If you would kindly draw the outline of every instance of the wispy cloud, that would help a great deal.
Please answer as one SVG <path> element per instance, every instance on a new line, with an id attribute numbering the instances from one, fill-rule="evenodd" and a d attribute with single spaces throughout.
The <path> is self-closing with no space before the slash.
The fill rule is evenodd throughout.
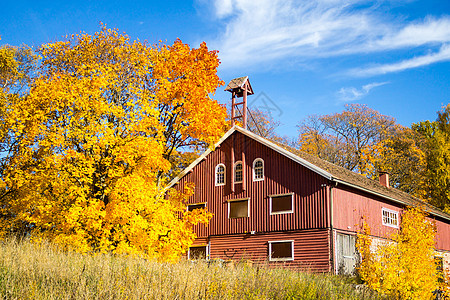
<path id="1" fill-rule="evenodd" d="M 419 46 L 427 44 L 440 44 L 450 42 L 450 17 L 444 17 L 440 19 L 427 18 L 422 22 L 418 22 L 407 25 L 398 31 L 393 31 L 387 34 L 380 39 L 374 42 L 374 49 L 391 49 L 398 48 Z"/>
<path id="2" fill-rule="evenodd" d="M 288 59 L 295 59 L 301 61 L 307 61 L 313 59 L 355 54 L 364 55 L 368 53 L 387 51 L 395 49 L 402 49 L 406 51 L 414 47 L 425 46 L 432 50 L 450 42 L 450 16 L 435 18 L 430 17 L 408 23 L 390 20 L 378 11 L 376 2 L 363 0 L 350 2 L 337 0 L 321 0 L 317 1 L 309 0 L 298 1 L 286 0 L 215 0 L 213 11 L 218 22 L 222 23 L 224 28 L 214 40 L 209 43 L 213 48 L 220 50 L 220 57 L 225 68 L 248 66 Z"/>
<path id="3" fill-rule="evenodd" d="M 370 76 L 389 73 L 398 72 L 409 69 L 424 66 L 443 61 L 450 61 L 450 45 L 443 45 L 438 52 L 432 53 L 422 56 L 416 57 L 398 62 L 390 64 L 384 64 L 376 66 L 365 68 L 361 68 L 350 70 L 349 73 L 350 74 L 358 76 Z"/>
<path id="4" fill-rule="evenodd" d="M 354 88 L 356 87 L 344 87 L 340 89 L 337 93 L 338 98 L 340 103 L 341 102 L 350 102 L 358 100 L 362 98 L 368 94 L 373 88 L 381 86 L 390 83 L 388 82 L 375 82 L 365 85 L 360 89 Z"/>

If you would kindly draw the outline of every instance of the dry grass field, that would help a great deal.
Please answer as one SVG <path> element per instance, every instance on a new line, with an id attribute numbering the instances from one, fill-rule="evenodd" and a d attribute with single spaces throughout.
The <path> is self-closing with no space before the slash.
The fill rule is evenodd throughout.
<path id="1" fill-rule="evenodd" d="M 365 289 L 356 289 L 354 284 L 348 279 L 330 275 L 316 274 L 264 267 L 250 266 L 244 263 L 226 267 L 222 262 L 191 261 L 183 260 L 176 264 L 162 263 L 141 259 L 143 258 L 105 254 L 89 255 L 60 251 L 50 244 L 37 245 L 26 241 L 7 240 L 0 243 L 0 299 L 328 299 L 377 299 L 376 295 Z"/>

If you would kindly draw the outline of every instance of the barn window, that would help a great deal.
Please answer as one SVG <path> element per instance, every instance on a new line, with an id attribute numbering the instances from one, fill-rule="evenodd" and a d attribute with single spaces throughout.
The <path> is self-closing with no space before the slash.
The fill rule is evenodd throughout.
<path id="1" fill-rule="evenodd" d="M 225 166 L 222 164 L 220 164 L 216 166 L 215 177 L 215 185 L 217 186 L 224 185 L 225 183 Z"/>
<path id="2" fill-rule="evenodd" d="M 187 207 L 187 211 L 192 211 L 196 209 L 202 209 L 206 208 L 206 203 L 197 203 L 195 204 L 189 204 Z"/>
<path id="3" fill-rule="evenodd" d="M 234 179 L 235 183 L 239 183 L 243 181 L 243 166 L 242 162 L 238 161 L 240 162 L 236 162 L 234 169 Z"/>
<path id="4" fill-rule="evenodd" d="M 274 195 L 270 196 L 270 212 L 271 214 L 275 214 L 292 213 L 293 211 L 293 192 L 288 194 Z"/>
<path id="5" fill-rule="evenodd" d="M 382 208 L 382 224 L 386 226 L 397 228 L 398 228 L 399 224 L 398 213 L 399 212 L 385 208 Z"/>
<path id="6" fill-rule="evenodd" d="M 264 180 L 264 163 L 262 159 L 260 158 L 258 158 L 254 160 L 253 165 L 253 181 L 259 181 Z"/>
<path id="7" fill-rule="evenodd" d="M 248 198 L 246 199 L 232 200 L 228 201 L 228 204 L 229 218 L 239 218 L 248 217 L 249 215 L 249 200 Z"/>
<path id="8" fill-rule="evenodd" d="M 294 260 L 294 241 L 290 240 L 286 241 L 269 241 L 269 261 L 290 261 Z"/>
<path id="9" fill-rule="evenodd" d="M 198 246 L 193 246 L 189 247 L 188 254 L 188 259 L 204 259 L 208 257 L 207 253 L 208 247 L 205 245 L 202 245 Z"/>

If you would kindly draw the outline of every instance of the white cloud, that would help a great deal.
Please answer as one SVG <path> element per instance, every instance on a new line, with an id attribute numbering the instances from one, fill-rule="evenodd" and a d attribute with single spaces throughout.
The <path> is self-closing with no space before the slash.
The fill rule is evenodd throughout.
<path id="1" fill-rule="evenodd" d="M 428 65 L 439 62 L 446 61 L 450 61 L 450 45 L 443 45 L 438 52 L 422 56 L 416 57 L 398 62 L 390 64 L 385 64 L 367 68 L 363 69 L 363 68 L 351 70 L 349 73 L 350 74 L 358 76 L 370 76 L 389 73 L 398 72 L 409 69 Z"/>
<path id="2" fill-rule="evenodd" d="M 244 67 L 265 63 L 275 63 L 284 59 L 295 59 L 299 61 L 306 61 L 312 58 L 326 58 L 332 56 L 336 56 L 388 51 L 395 49 L 409 50 L 413 47 L 424 46 L 434 49 L 450 41 L 450 17 L 433 18 L 429 17 L 424 20 L 405 23 L 388 19 L 377 10 L 376 2 L 364 0 L 357 0 L 352 2 L 335 0 L 304 0 L 300 1 L 288 0 L 214 0 L 214 12 L 218 22 L 223 22 L 223 30 L 216 39 L 208 43 L 212 48 L 218 49 L 223 68 Z"/>
<path id="3" fill-rule="evenodd" d="M 381 86 L 390 83 L 388 82 L 374 82 L 369 84 L 365 85 L 360 89 L 359 90 L 353 87 L 344 87 L 340 89 L 337 93 L 339 100 L 339 102 L 350 102 L 358 100 L 367 95 L 373 88 Z"/>
<path id="4" fill-rule="evenodd" d="M 225 17 L 231 14 L 233 10 L 233 0 L 222 0 L 220 1 L 215 1 L 215 12 L 218 17 L 221 18 Z"/>
<path id="5" fill-rule="evenodd" d="M 381 39 L 375 42 L 375 47 L 383 49 L 396 48 L 425 45 L 426 44 L 450 42 L 450 17 L 444 17 L 440 19 L 427 18 L 422 23 L 418 22 L 406 26 L 397 32 L 392 32 Z"/>

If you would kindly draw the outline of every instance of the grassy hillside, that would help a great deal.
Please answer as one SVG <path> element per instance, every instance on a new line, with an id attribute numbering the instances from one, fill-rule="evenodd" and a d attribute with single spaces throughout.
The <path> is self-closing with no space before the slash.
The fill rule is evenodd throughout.
<path id="1" fill-rule="evenodd" d="M 365 290 L 358 290 L 345 279 L 328 275 L 316 275 L 280 269 L 250 266 L 239 264 L 233 267 L 223 266 L 218 262 L 207 263 L 203 261 L 195 262 L 184 260 L 176 264 L 159 263 L 138 258 L 109 255 L 89 255 L 61 252 L 51 245 L 34 245 L 29 242 L 8 241 L 0 243 L 0 299 L 377 299 L 375 295 Z"/>

